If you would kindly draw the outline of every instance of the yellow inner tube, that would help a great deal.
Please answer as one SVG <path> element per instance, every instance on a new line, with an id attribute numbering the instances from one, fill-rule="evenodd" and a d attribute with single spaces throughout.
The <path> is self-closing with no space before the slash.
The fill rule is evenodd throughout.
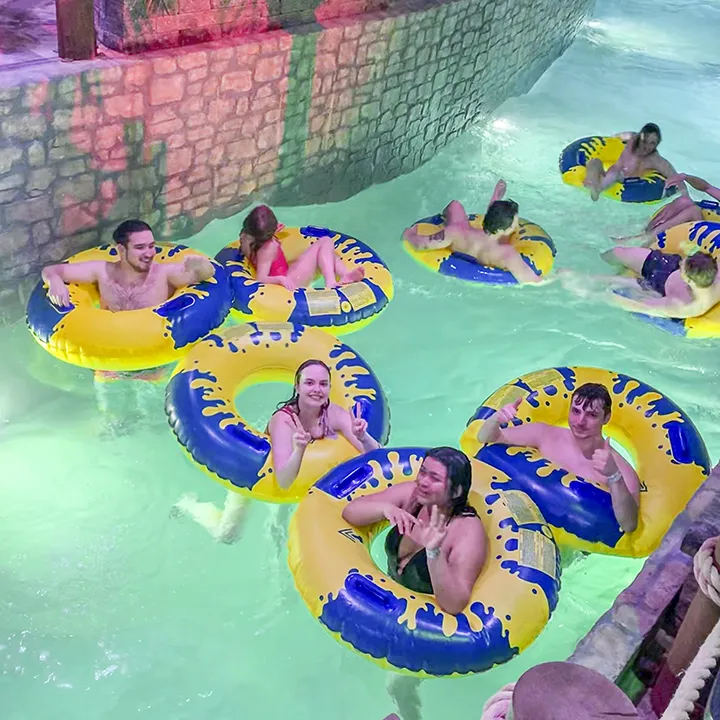
<path id="1" fill-rule="evenodd" d="M 206 473 L 229 490 L 268 502 L 297 502 L 315 481 L 336 465 L 358 454 L 356 449 L 341 435 L 312 442 L 307 447 L 298 476 L 288 489 L 277 484 L 269 435 L 251 425 L 238 413 L 235 397 L 249 386 L 264 382 L 286 382 L 292 385 L 297 367 L 308 359 L 319 359 L 331 368 L 330 401 L 349 411 L 360 401 L 370 434 L 381 442 L 386 441 L 389 430 L 389 415 L 384 394 L 376 377 L 360 357 L 345 344 L 321 330 L 285 323 L 247 323 L 204 338 L 176 367 L 166 392 L 166 410 L 176 437 L 192 461 Z"/>
<path id="2" fill-rule="evenodd" d="M 469 423 L 460 440 L 461 446 L 466 453 L 506 473 L 519 488 L 532 497 L 553 531 L 558 543 L 590 552 L 637 557 L 647 556 L 657 547 L 673 521 L 709 474 L 709 458 L 703 441 L 689 417 L 673 402 L 645 383 L 620 373 L 589 367 L 565 367 L 537 371 L 520 377 L 502 387 L 485 400 Z M 495 411 L 522 397 L 517 416 L 522 422 L 539 422 L 566 428 L 573 390 L 586 383 L 599 383 L 607 388 L 612 399 L 611 419 L 604 429 L 604 433 L 628 451 L 641 483 L 637 529 L 630 533 L 623 533 L 614 516 L 607 487 L 579 477 L 547 460 L 535 449 L 491 443 L 481 446 L 476 436 L 485 420 Z"/>
<path id="3" fill-rule="evenodd" d="M 435 272 L 460 279 L 490 284 L 513 284 L 517 282 L 509 271 L 481 264 L 465 255 L 454 252 L 449 248 L 419 250 L 405 239 L 403 245 L 405 249 L 417 262 Z M 540 276 L 547 276 L 552 269 L 556 251 L 552 240 L 542 227 L 525 219 L 520 219 L 519 228 L 510 239 L 510 245 L 515 248 L 529 266 Z M 444 222 L 440 214 L 419 222 L 415 226 L 420 235 L 429 236 L 444 229 Z M 484 214 L 469 215 L 469 225 L 475 229 L 482 230 Z"/>
<path id="4" fill-rule="evenodd" d="M 385 522 L 362 528 L 350 527 L 342 518 L 343 507 L 351 499 L 381 491 L 391 485 L 414 480 L 426 450 L 419 448 L 379 449 L 336 468 L 311 489 L 290 520 L 289 561 L 297 587 L 313 616 L 341 643 L 386 669 L 421 677 L 454 676 L 480 672 L 507 661 L 530 645 L 542 630 L 556 604 L 560 581 L 560 563 L 553 536 L 537 511 L 527 512 L 534 503 L 521 492 L 505 492 L 506 476 L 473 460 L 473 489 L 468 498 L 484 525 L 488 545 L 486 562 L 476 582 L 467 608 L 457 616 L 443 612 L 432 595 L 412 591 L 399 584 L 376 566 L 369 552 L 374 538 L 387 526 Z M 513 506 L 523 509 L 517 516 Z"/>
<path id="5" fill-rule="evenodd" d="M 299 288 L 292 293 L 281 285 L 257 282 L 253 263 L 242 254 L 237 240 L 226 246 L 215 258 L 226 266 L 231 277 L 235 298 L 233 315 L 243 321 L 252 320 L 293 323 L 319 327 L 338 335 L 361 329 L 378 317 L 392 299 L 394 294 L 392 277 L 388 268 L 371 247 L 355 238 L 332 230 L 310 227 L 285 227 L 276 234 L 289 265 L 315 242 L 319 233 L 328 234 L 333 240 L 336 256 L 352 269 L 361 268 L 365 277 L 360 281 L 329 289 Z"/>
<path id="6" fill-rule="evenodd" d="M 47 289 L 39 282 L 28 303 L 28 324 L 33 336 L 44 349 L 58 359 L 83 367 L 107 371 L 133 371 L 149 369 L 176 361 L 199 339 L 222 324 L 230 309 L 231 293 L 224 268 L 215 264 L 216 275 L 208 281 L 177 290 L 167 302 L 150 308 L 117 312 L 101 309 L 97 285 L 68 284 L 72 308 L 58 308 L 47 299 Z M 167 243 L 158 243 L 155 263 L 176 263 L 189 255 L 202 255 L 197 250 Z M 117 248 L 107 246 L 81 252 L 69 258 L 68 263 L 95 261 L 113 261 L 117 259 Z"/>
<path id="7" fill-rule="evenodd" d="M 573 186 L 583 188 L 586 175 L 586 163 L 593 159 L 600 160 L 605 171 L 617 162 L 625 149 L 626 143 L 619 138 L 610 136 L 592 136 L 575 141 L 563 150 L 560 159 L 560 169 L 563 182 Z M 606 188 L 602 194 L 618 201 L 649 204 L 659 202 L 666 196 L 664 188 L 666 177 L 655 171 L 650 171 L 639 177 L 629 177 Z"/>

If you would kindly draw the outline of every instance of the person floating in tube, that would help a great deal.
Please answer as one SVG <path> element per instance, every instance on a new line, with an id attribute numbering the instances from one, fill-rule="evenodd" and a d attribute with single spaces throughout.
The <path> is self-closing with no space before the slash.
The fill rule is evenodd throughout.
<path id="1" fill-rule="evenodd" d="M 468 604 L 473 588 L 486 561 L 487 537 L 481 521 L 468 499 L 472 481 L 471 462 L 463 452 L 449 447 L 439 447 L 427 451 L 414 483 L 404 482 L 377 493 L 352 500 L 343 510 L 343 519 L 353 526 L 362 526 L 388 519 L 392 527 L 386 538 L 385 547 L 388 560 L 388 575 L 412 591 L 433 594 L 442 611 L 455 615 L 461 613 Z M 422 679 L 392 674 L 387 688 L 404 719 L 417 720 L 421 717 L 421 706 L 418 689 Z"/>
<path id="2" fill-rule="evenodd" d="M 329 400 L 331 375 L 330 368 L 320 359 L 309 359 L 299 366 L 295 375 L 293 395 L 273 413 L 266 430 L 270 437 L 276 481 L 283 488 L 290 487 L 299 474 L 305 452 L 310 443 L 321 440 L 335 440 L 341 435 L 361 454 L 378 448 L 381 444 L 367 432 L 367 422 L 361 417 L 357 405 L 352 413 Z M 207 529 L 216 540 L 230 544 L 238 537 L 250 499 L 232 491 L 228 491 L 224 507 L 221 511 L 213 503 L 199 502 L 194 495 L 184 495 L 175 505 L 176 512 L 187 514 Z M 276 517 L 271 531 L 281 553 L 288 511 L 287 506 L 278 505 L 278 515 L 285 513 L 285 518 Z"/>
<path id="3" fill-rule="evenodd" d="M 646 123 L 639 133 L 629 132 L 620 133 L 614 136 L 624 141 L 626 145 L 619 159 L 605 172 L 601 159 L 593 158 L 587 162 L 584 184 L 589 190 L 593 201 L 597 201 L 601 193 L 612 185 L 632 177 L 639 178 L 649 172 L 655 171 L 668 178 L 676 174 L 676 170 L 657 150 L 661 137 L 660 128 L 654 123 Z M 678 182 L 678 188 L 682 194 L 688 194 L 683 182 Z"/>
<path id="4" fill-rule="evenodd" d="M 608 296 L 612 303 L 630 311 L 655 316 L 682 319 L 702 316 L 720 302 L 720 269 L 716 260 L 712 255 L 699 249 L 696 245 L 689 243 L 689 254 L 684 257 L 680 254 L 639 247 L 617 247 L 602 256 L 638 274 L 636 278 L 614 277 L 609 279 L 610 289 L 621 290 L 628 289 L 633 293 L 628 296 L 617 291 Z"/>
<path id="5" fill-rule="evenodd" d="M 538 283 L 544 281 L 526 264 L 519 252 L 509 243 L 519 227 L 518 204 L 511 200 L 504 200 L 506 185 L 504 180 L 499 179 L 483 219 L 482 229 L 472 227 L 462 204 L 456 200 L 451 201 L 442 212 L 445 225 L 443 229 L 429 236 L 419 234 L 417 224 L 405 230 L 402 238 L 419 250 L 433 250 L 448 248 L 455 252 L 467 255 L 475 259 L 479 263 L 509 271 L 519 283 Z"/>
<path id="6" fill-rule="evenodd" d="M 477 438 L 480 443 L 500 443 L 515 446 L 535 448 L 549 461 L 578 476 L 607 486 L 611 494 L 613 511 L 620 527 L 626 533 L 635 531 L 638 521 L 638 500 L 640 481 L 634 469 L 611 445 L 609 439 L 603 437 L 602 428 L 610 419 L 612 408 L 611 396 L 606 387 L 598 383 L 587 383 L 577 388 L 572 396 L 567 428 L 534 422 L 512 425 L 522 398 L 501 408 L 488 418 L 479 430 Z"/>
<path id="7" fill-rule="evenodd" d="M 154 234 L 150 225 L 139 219 L 129 219 L 119 224 L 112 236 L 118 251 L 118 261 L 90 261 L 49 265 L 42 270 L 42 279 L 48 286 L 48 298 L 60 308 L 70 305 L 68 283 L 97 285 L 101 308 L 114 312 L 121 312 L 148 308 L 165 303 L 178 289 L 213 278 L 215 271 L 213 265 L 207 258 L 197 255 L 186 256 L 177 262 L 155 263 L 156 248 Z M 97 370 L 94 375 L 97 402 L 104 419 L 106 431 L 113 434 L 133 425 L 125 391 L 127 383 L 118 381 L 156 381 L 165 377 L 164 367 L 132 372 L 113 372 Z M 150 399 L 148 396 L 149 382 L 133 382 L 137 406 L 142 415 L 150 415 Z"/>
<path id="8" fill-rule="evenodd" d="M 335 252 L 333 241 L 329 234 L 318 238 L 302 253 L 290 262 L 286 257 L 282 245 L 275 235 L 285 226 L 279 224 L 274 212 L 267 205 L 258 205 L 245 217 L 239 239 L 240 247 L 244 255 L 249 258 L 256 271 L 256 279 L 264 283 L 280 285 L 292 293 L 299 287 L 310 287 L 317 273 L 323 274 L 326 289 L 361 281 L 364 276 L 363 268 L 350 268 Z"/>

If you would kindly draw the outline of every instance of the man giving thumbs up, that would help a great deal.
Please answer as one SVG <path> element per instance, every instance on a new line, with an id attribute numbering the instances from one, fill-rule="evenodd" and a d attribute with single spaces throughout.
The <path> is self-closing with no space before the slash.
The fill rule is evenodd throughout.
<path id="1" fill-rule="evenodd" d="M 549 461 L 580 477 L 606 485 L 611 493 L 613 511 L 620 527 L 626 533 L 636 530 L 638 519 L 638 507 L 639 479 L 633 468 L 611 447 L 609 439 L 603 438 L 602 428 L 610 419 L 612 404 L 610 394 L 604 385 L 596 383 L 586 383 L 576 389 L 572 397 L 567 428 L 532 422 L 512 424 L 524 399 L 521 398 L 497 411 L 485 421 L 478 434 L 478 441 L 482 443 L 496 442 L 509 445 L 535 448 Z"/>

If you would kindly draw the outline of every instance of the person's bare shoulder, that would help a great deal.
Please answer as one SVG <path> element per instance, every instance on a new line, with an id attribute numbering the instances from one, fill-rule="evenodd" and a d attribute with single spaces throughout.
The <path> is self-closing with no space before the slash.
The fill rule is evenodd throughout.
<path id="1" fill-rule="evenodd" d="M 560 427 L 545 423 L 533 423 L 537 428 L 537 432 L 539 433 L 539 437 L 543 440 L 568 439 L 571 438 L 571 432 L 568 428 Z"/>
<path id="2" fill-rule="evenodd" d="M 98 279 L 101 280 L 109 279 L 113 279 L 115 270 L 119 263 L 118 261 L 98 261 L 97 266 Z"/>
<path id="3" fill-rule="evenodd" d="M 477 515 L 457 516 L 449 527 L 448 538 L 450 541 L 450 549 L 459 541 L 463 543 L 470 542 L 475 542 L 482 539 L 486 534 L 481 518 Z"/>

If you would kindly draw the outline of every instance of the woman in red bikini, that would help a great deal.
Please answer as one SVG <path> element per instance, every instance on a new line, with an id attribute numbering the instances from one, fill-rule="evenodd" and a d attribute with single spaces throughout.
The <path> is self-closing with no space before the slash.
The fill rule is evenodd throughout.
<path id="1" fill-rule="evenodd" d="M 289 263 L 275 234 L 282 228 L 272 210 L 267 205 L 259 205 L 250 212 L 244 220 L 239 240 L 242 252 L 249 258 L 256 270 L 256 279 L 261 282 L 280 285 L 292 292 L 299 287 L 309 287 L 318 271 L 323 275 L 326 289 L 362 280 L 364 273 L 360 268 L 350 270 L 335 253 L 331 236 L 320 237 L 296 259 Z"/>
<path id="2" fill-rule="evenodd" d="M 315 440 L 336 438 L 341 433 L 361 454 L 376 449 L 381 446 L 367 431 L 367 423 L 355 408 L 353 414 L 329 401 L 330 381 L 330 369 L 321 360 L 311 359 L 301 364 L 296 372 L 293 396 L 276 411 L 271 418 L 268 426 L 273 454 L 276 478 L 279 485 L 285 489 L 293 483 L 299 472 L 307 445 Z"/>

